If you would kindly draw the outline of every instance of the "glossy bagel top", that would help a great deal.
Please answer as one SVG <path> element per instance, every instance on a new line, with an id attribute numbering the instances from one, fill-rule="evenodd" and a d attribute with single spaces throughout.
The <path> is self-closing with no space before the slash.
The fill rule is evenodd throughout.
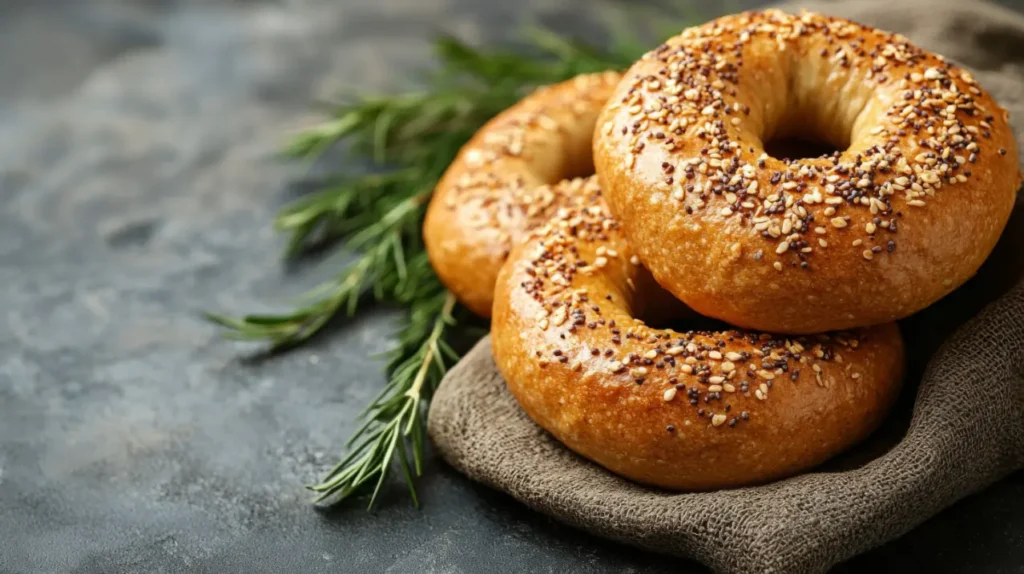
<path id="1" fill-rule="evenodd" d="M 594 139 L 594 162 L 610 206 L 637 254 L 661 284 L 696 311 L 742 327 L 789 333 L 809 333 L 876 324 L 908 316 L 937 300 L 972 276 L 993 248 L 1009 216 L 1020 181 L 1016 145 L 1004 111 L 967 71 L 910 43 L 906 38 L 843 20 L 807 13 L 795 16 L 772 10 L 727 16 L 687 30 L 645 55 L 629 70 L 603 112 Z M 785 161 L 765 154 L 765 142 L 792 136 L 828 142 L 842 151 L 829 156 Z"/>
<path id="2" fill-rule="evenodd" d="M 552 186 L 567 199 L 548 222 L 536 228 L 513 250 L 496 284 L 491 343 L 496 363 L 521 407 L 540 425 L 573 450 L 630 479 L 674 489 L 700 490 L 752 484 L 790 475 L 816 465 L 867 436 L 883 418 L 900 388 L 904 346 L 895 323 L 844 332 L 790 337 L 730 329 L 714 331 L 679 331 L 645 323 L 642 317 L 663 321 L 672 302 L 658 297 L 659 287 L 644 279 L 646 272 L 636 259 L 616 219 L 608 211 L 595 178 Z"/>

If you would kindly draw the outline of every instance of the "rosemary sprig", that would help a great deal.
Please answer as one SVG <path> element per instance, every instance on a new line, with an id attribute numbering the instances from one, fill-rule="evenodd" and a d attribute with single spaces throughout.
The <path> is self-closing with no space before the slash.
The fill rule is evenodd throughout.
<path id="1" fill-rule="evenodd" d="M 456 298 L 438 286 L 438 294 L 413 302 L 407 329 L 400 335 L 398 347 L 392 354 L 390 382 L 362 415 L 363 423 L 347 444 L 348 454 L 330 471 L 322 482 L 308 488 L 319 493 L 318 501 L 334 495 L 345 499 L 363 486 L 374 483 L 373 493 L 368 504 L 372 507 L 388 473 L 392 461 L 397 457 L 414 503 L 419 505 L 412 478 L 421 474 L 425 431 L 423 417 L 425 403 L 447 370 L 448 363 L 458 360 L 458 355 L 445 340 L 446 329 L 455 324 L 452 314 Z M 431 325 L 427 333 L 421 333 L 419 325 Z"/>
<path id="2" fill-rule="evenodd" d="M 398 95 L 348 98 L 339 104 L 333 119 L 297 134 L 284 149 L 287 156 L 314 161 L 340 141 L 345 143 L 348 156 L 381 171 L 356 176 L 341 176 L 320 191 L 287 205 L 275 220 L 275 228 L 289 236 L 286 254 L 291 257 L 335 239 L 357 257 L 335 277 L 306 294 L 291 313 L 249 315 L 239 318 L 210 313 L 207 318 L 225 328 L 227 337 L 265 341 L 278 348 L 300 344 L 341 314 L 353 315 L 365 299 L 396 304 L 408 310 L 388 365 L 388 379 L 383 390 L 361 416 L 361 423 L 347 444 L 348 452 L 320 483 L 309 487 L 319 494 L 317 500 L 341 500 L 372 486 L 371 507 L 396 460 L 417 506 L 414 478 L 421 473 L 424 447 L 424 410 L 444 373 L 459 357 L 450 344 L 456 326 L 454 297 L 444 289 L 428 262 L 419 229 L 433 188 L 462 145 L 490 118 L 516 102 L 530 89 L 585 73 L 626 67 L 639 56 L 641 43 L 631 34 L 613 33 L 612 48 L 605 49 L 566 39 L 549 31 L 533 30 L 526 35 L 526 52 L 509 50 L 477 50 L 449 36 L 435 42 L 439 68 L 425 78 L 423 90 Z"/>

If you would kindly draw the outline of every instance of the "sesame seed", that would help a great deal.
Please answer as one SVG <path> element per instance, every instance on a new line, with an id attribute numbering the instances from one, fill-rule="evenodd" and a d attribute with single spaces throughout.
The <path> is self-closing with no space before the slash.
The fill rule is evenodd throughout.
<path id="1" fill-rule="evenodd" d="M 566 307 L 561 307 L 551 316 L 551 323 L 555 326 L 559 326 L 566 322 L 567 316 Z"/>
<path id="2" fill-rule="evenodd" d="M 664 392 L 663 397 L 664 401 L 667 402 L 672 401 L 675 397 L 677 393 L 676 387 L 671 387 Z"/>
<path id="3" fill-rule="evenodd" d="M 724 414 L 715 414 L 712 418 L 712 425 L 716 427 L 720 426 L 726 422 L 727 416 Z"/>

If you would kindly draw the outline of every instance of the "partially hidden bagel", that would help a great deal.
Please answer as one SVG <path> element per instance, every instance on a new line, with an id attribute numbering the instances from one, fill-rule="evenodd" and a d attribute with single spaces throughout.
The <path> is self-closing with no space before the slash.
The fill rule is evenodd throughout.
<path id="1" fill-rule="evenodd" d="M 599 112 L 621 77 L 618 73 L 608 72 L 580 76 L 558 84 L 538 89 L 487 123 L 461 150 L 436 187 L 424 223 L 424 238 L 429 259 L 440 278 L 462 303 L 479 316 L 490 316 L 495 278 L 511 247 L 523 232 L 544 221 L 555 208 L 556 197 L 544 186 L 575 176 L 593 173 L 592 136 Z"/>
<path id="2" fill-rule="evenodd" d="M 771 10 L 723 17 L 683 32 L 644 56 L 630 68 L 602 114 L 594 139 L 594 163 L 610 206 L 639 258 L 664 287 L 696 311 L 741 327 L 788 333 L 811 333 L 883 323 L 905 317 L 943 297 L 973 275 L 991 251 L 1007 221 L 1021 181 L 1015 142 L 1005 112 L 967 71 L 910 43 L 906 38 L 844 20 L 809 13 L 793 15 Z M 793 137 L 827 142 L 839 150 L 833 155 L 788 161 L 765 153 L 766 142 Z"/>
<path id="3" fill-rule="evenodd" d="M 608 211 L 595 177 L 552 185 L 553 192 L 565 197 L 557 211 L 514 249 L 497 280 L 491 331 L 493 356 L 511 391 L 528 415 L 572 450 L 629 479 L 670 489 L 701 490 L 752 484 L 787 476 L 813 467 L 867 436 L 880 422 L 898 394 L 903 365 L 903 344 L 895 323 L 840 333 L 790 337 L 731 330 L 712 332 L 683 332 L 649 326 L 637 316 L 662 318 L 664 310 L 650 302 L 659 300 L 654 283 L 641 281 L 644 271 L 624 235 L 620 221 Z"/>

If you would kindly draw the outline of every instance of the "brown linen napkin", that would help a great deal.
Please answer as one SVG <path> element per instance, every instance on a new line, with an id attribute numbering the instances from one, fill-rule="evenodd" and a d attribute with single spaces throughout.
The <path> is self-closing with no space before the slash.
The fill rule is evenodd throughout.
<path id="1" fill-rule="evenodd" d="M 997 249 L 976 278 L 929 309 L 901 323 L 911 360 L 905 394 L 885 427 L 864 444 L 811 473 L 759 487 L 704 493 L 670 493 L 633 484 L 572 453 L 530 420 L 508 392 L 494 364 L 488 339 L 482 341 L 447 375 L 434 398 L 429 419 L 430 435 L 443 457 L 458 470 L 564 522 L 602 536 L 658 551 L 696 559 L 721 572 L 820 572 L 845 559 L 899 536 L 952 503 L 1024 466 L 1024 281 L 1024 206 L 1019 203 Z M 979 81 L 1011 112 L 1020 138 L 1024 107 L 1024 16 L 983 2 L 858 0 L 839 4 L 825 2 L 789 4 L 841 16 L 897 32 L 974 70 Z"/>

